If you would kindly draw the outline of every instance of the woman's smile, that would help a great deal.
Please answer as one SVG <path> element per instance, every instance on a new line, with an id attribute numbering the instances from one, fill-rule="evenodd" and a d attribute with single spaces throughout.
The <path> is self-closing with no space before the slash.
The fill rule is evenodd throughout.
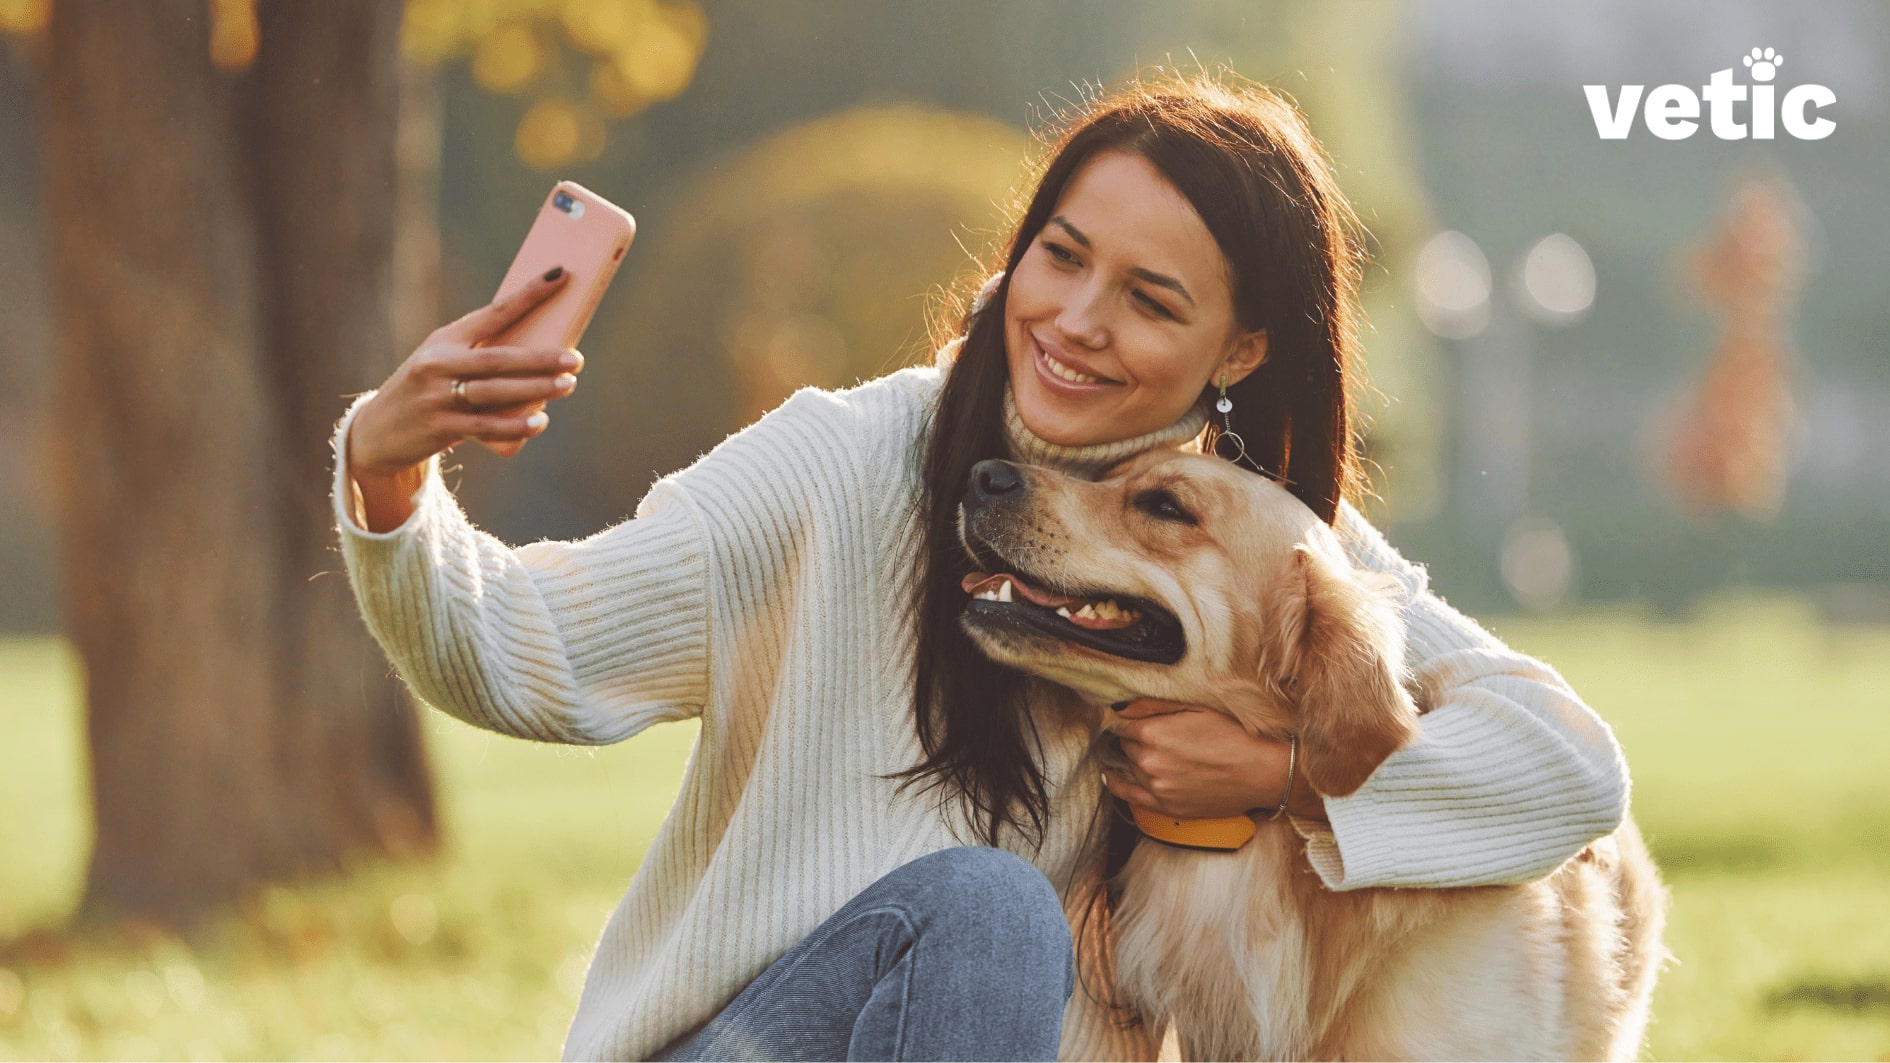
<path id="1" fill-rule="evenodd" d="M 1055 390 L 1069 391 L 1074 394 L 1090 394 L 1103 389 L 1121 386 L 1121 382 L 1106 377 L 1096 372 L 1085 363 L 1060 350 L 1055 354 L 1040 340 L 1033 335 L 1029 338 L 1034 350 L 1036 367 L 1045 378 L 1045 385 Z"/>

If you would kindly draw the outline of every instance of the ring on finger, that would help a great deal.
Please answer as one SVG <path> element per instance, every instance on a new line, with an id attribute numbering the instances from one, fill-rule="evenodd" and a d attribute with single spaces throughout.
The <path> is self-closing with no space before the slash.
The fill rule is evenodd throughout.
<path id="1" fill-rule="evenodd" d="M 459 408 L 466 412 L 477 412 L 477 408 L 472 405 L 466 393 L 466 381 L 455 377 L 451 382 L 451 394 Z"/>

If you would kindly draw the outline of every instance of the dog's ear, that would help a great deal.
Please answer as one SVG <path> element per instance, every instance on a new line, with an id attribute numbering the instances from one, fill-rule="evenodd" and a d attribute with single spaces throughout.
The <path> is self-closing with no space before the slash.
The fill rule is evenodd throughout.
<path id="1" fill-rule="evenodd" d="M 1303 544 L 1296 547 L 1296 565 L 1305 587 L 1305 613 L 1300 632 L 1294 681 L 1297 689 L 1300 756 L 1305 779 L 1321 796 L 1340 797 L 1354 793 L 1385 759 L 1416 736 L 1416 709 L 1403 684 L 1403 628 L 1393 596 L 1368 573 L 1356 573 L 1344 560 L 1328 557 L 1320 547 Z"/>

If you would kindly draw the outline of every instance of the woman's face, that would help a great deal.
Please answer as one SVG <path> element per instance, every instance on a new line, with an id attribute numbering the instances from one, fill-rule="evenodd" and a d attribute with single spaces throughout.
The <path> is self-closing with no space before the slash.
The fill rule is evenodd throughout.
<path id="1" fill-rule="evenodd" d="M 1185 198 L 1141 155 L 1108 150 L 1082 163 L 1067 183 L 1050 217 L 1010 274 L 1005 316 L 1007 363 L 1017 407 L 1025 426 L 1046 442 L 1078 447 L 1132 438 L 1170 426 L 1192 406 L 1211 379 L 1217 386 L 1224 371 L 1230 386 L 1259 366 L 1266 356 L 1266 332 L 1241 333 L 1235 320 L 1227 264 L 1208 228 Z"/>

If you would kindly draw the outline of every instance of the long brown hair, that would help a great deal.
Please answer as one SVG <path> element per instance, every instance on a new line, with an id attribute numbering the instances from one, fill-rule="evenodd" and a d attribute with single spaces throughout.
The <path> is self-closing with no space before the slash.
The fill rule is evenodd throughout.
<path id="1" fill-rule="evenodd" d="M 1100 151 L 1126 151 L 1145 157 L 1188 200 L 1215 238 L 1229 266 L 1239 328 L 1268 330 L 1268 359 L 1228 391 L 1247 468 L 1280 481 L 1330 524 L 1358 484 L 1358 455 L 1348 383 L 1357 354 L 1356 306 L 1363 257 L 1358 222 L 1331 172 L 1330 162 L 1295 106 L 1258 85 L 1197 75 L 1137 81 L 1092 103 L 1055 141 L 1003 256 L 1003 277 L 982 312 L 972 313 L 963 298 L 940 314 L 950 338 L 964 340 L 950 363 L 932 420 L 923 465 L 924 568 L 916 613 L 918 649 L 914 714 L 924 759 L 903 778 L 960 797 L 978 839 L 995 846 L 1008 828 L 1039 844 L 1049 811 L 1033 723 L 1024 701 L 1024 676 L 985 659 L 959 627 L 967 559 L 957 537 L 957 510 L 973 464 L 1008 454 L 1001 411 L 1008 375 L 1003 321 L 1009 277 L 1048 219 L 1073 173 Z M 1219 431 L 1211 427 L 1205 443 L 1219 444 Z"/>

